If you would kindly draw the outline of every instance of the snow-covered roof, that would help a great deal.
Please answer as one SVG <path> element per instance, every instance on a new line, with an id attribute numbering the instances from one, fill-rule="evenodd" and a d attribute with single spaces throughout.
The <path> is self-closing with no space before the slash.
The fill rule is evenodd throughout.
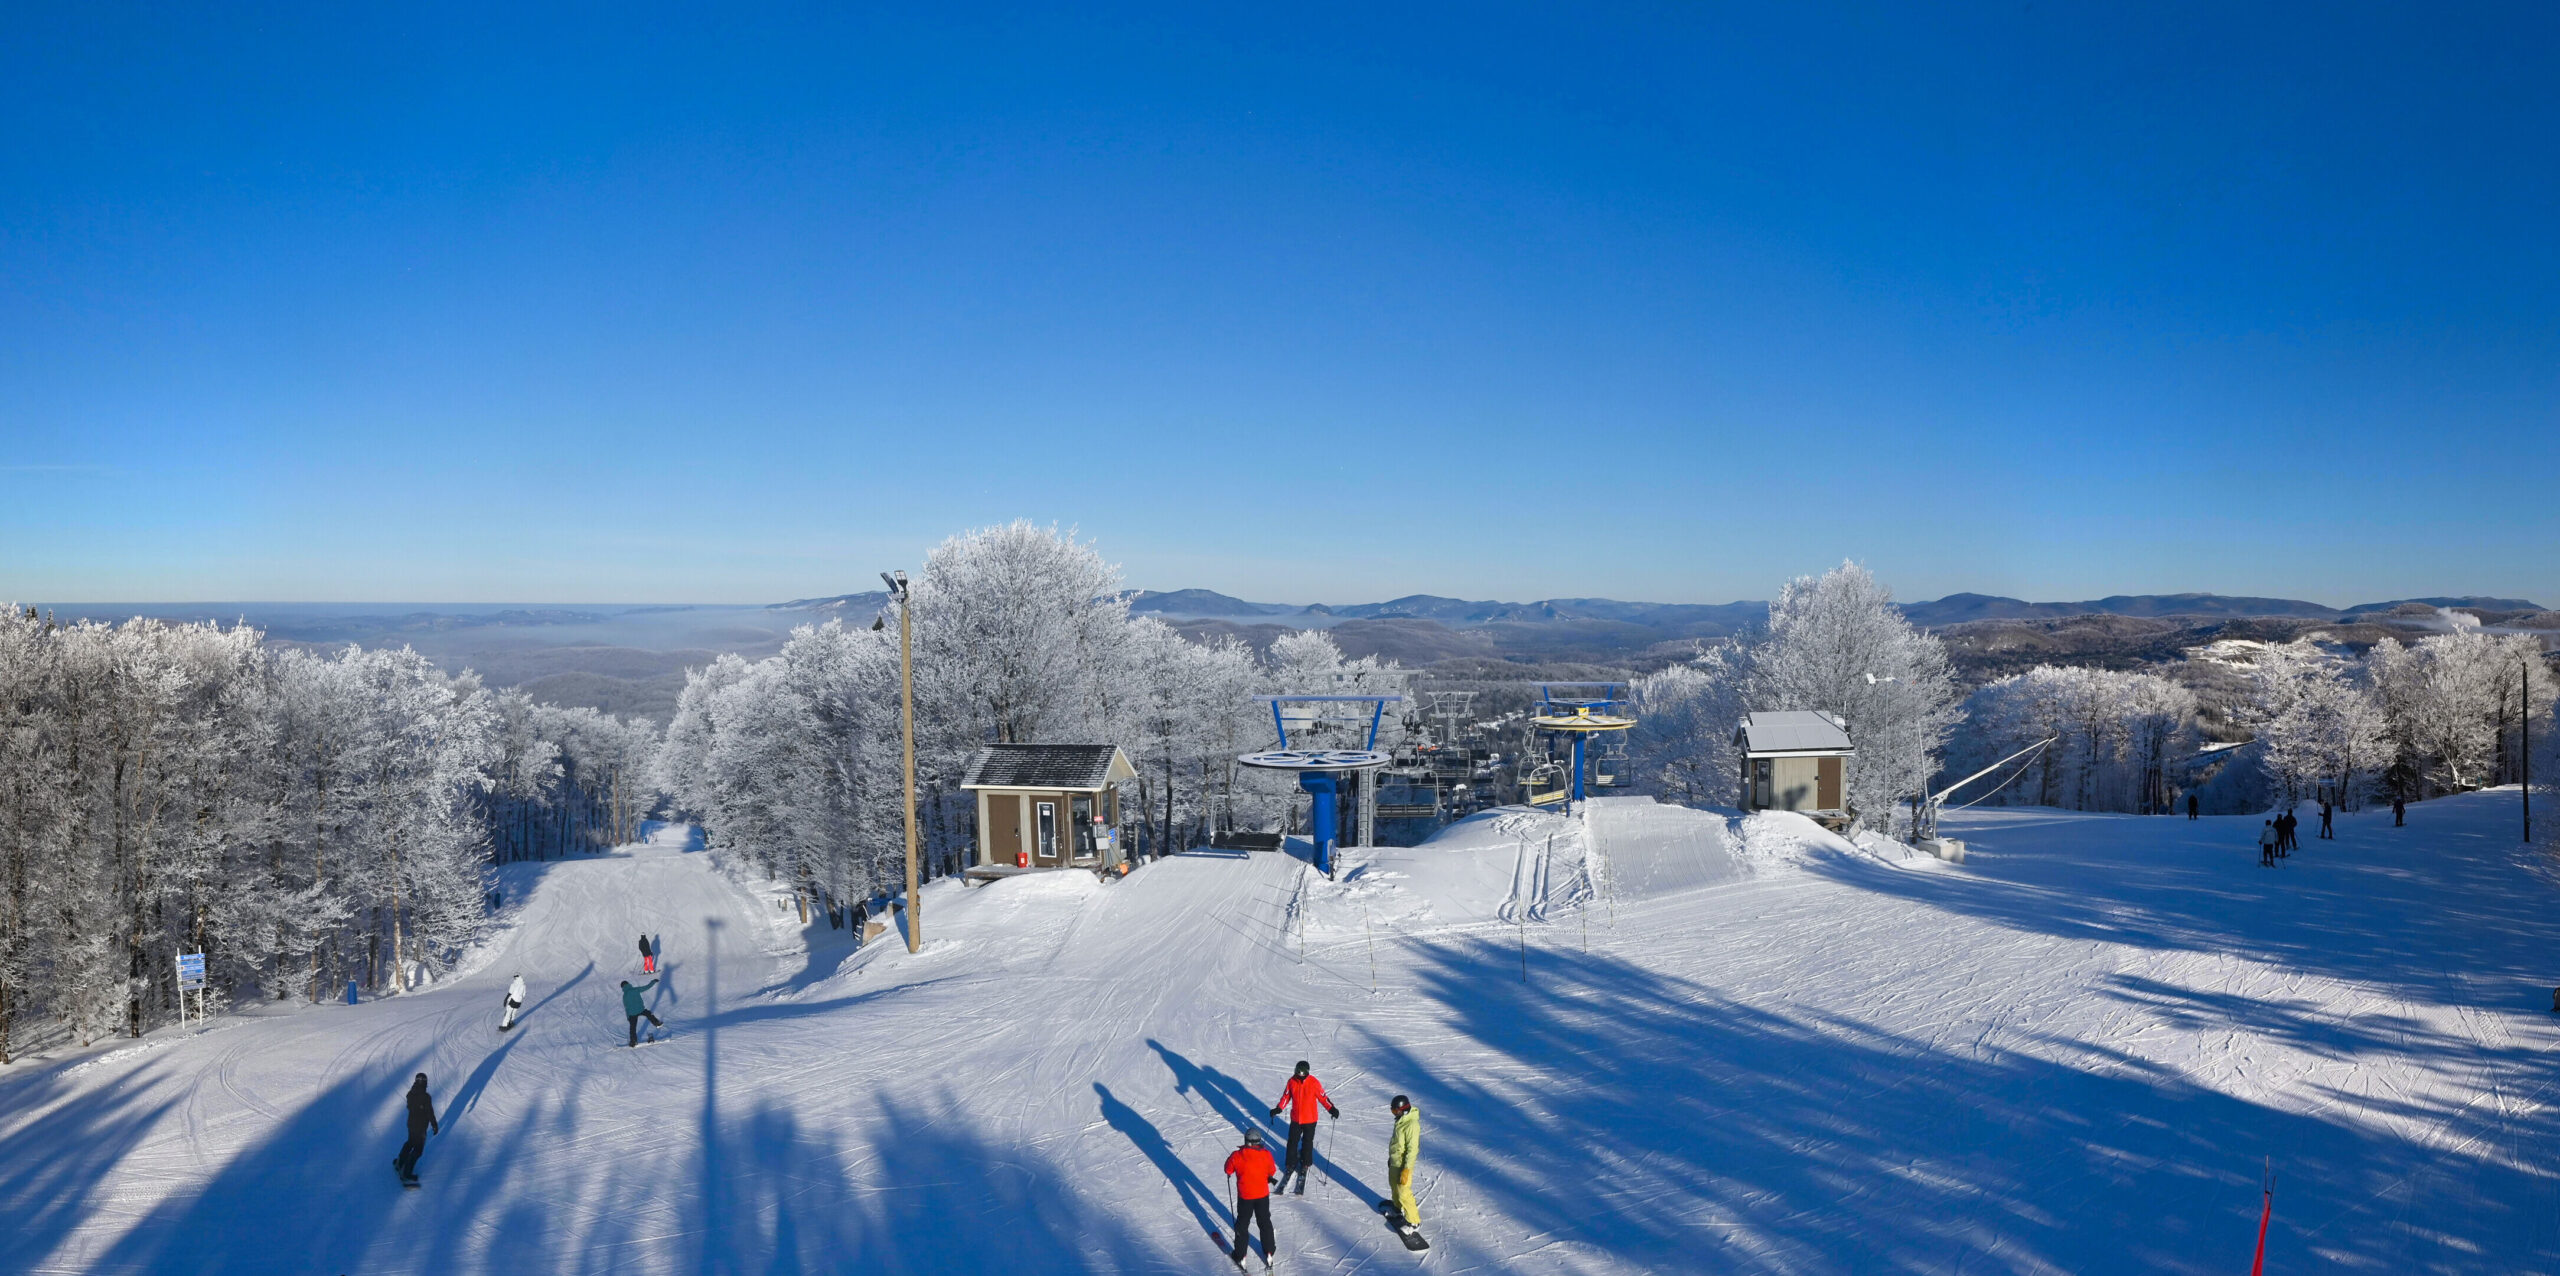
<path id="1" fill-rule="evenodd" d="M 968 764 L 961 788 L 981 788 L 1098 791 L 1118 781 L 1137 777 L 1133 767 L 1118 746 L 1107 744 L 996 744 L 981 748 Z"/>
<path id="2" fill-rule="evenodd" d="M 1850 754 L 1855 749 L 1844 727 L 1835 719 L 1819 711 L 1778 711 L 1748 713 L 1737 731 L 1737 741 L 1749 757 L 1796 754 Z"/>

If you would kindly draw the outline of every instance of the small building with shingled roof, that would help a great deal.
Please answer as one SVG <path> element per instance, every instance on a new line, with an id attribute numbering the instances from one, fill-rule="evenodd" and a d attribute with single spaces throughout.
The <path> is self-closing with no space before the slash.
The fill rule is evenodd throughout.
<path id="1" fill-rule="evenodd" d="M 984 745 L 970 760 L 960 787 L 975 794 L 977 810 L 976 856 L 968 875 L 982 880 L 1038 870 L 1074 867 L 1105 869 L 1124 860 L 1119 833 L 1121 810 L 1119 786 L 1138 777 L 1123 750 L 1112 744 L 1006 744 Z"/>

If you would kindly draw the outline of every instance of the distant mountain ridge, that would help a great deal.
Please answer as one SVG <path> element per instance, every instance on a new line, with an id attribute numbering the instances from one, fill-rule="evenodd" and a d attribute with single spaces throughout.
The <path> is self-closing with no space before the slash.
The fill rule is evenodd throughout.
<path id="1" fill-rule="evenodd" d="M 1296 605 L 1252 602 L 1208 590 L 1188 589 L 1167 592 L 1139 591 L 1132 595 L 1131 611 L 1177 619 L 1270 619 L 1305 617 L 1322 626 L 1349 620 L 1404 619 L 1432 620 L 1456 628 L 1506 623 L 1605 621 L 1656 628 L 1716 628 L 1732 632 L 1766 620 L 1767 602 L 1746 600 L 1723 604 L 1667 604 L 1592 598 L 1559 598 L 1520 603 L 1412 595 L 1377 603 Z M 1940 626 L 1983 620 L 2060 618 L 2095 614 L 2154 618 L 2175 616 L 2333 620 L 2385 612 L 2409 603 L 2503 612 L 2544 610 L 2530 600 L 2476 596 L 2405 599 L 2335 608 L 2303 600 L 2194 592 L 2163 595 L 2119 595 L 2084 601 L 2040 602 L 1966 592 L 1900 606 L 1913 624 Z"/>

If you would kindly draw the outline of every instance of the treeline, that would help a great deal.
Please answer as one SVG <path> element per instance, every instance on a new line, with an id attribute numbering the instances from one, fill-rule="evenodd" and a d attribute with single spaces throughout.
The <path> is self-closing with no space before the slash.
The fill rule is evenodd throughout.
<path id="1" fill-rule="evenodd" d="M 1960 779 L 2049 739 L 2054 742 L 1969 787 L 1950 801 L 1997 805 L 2035 805 L 2089 811 L 2164 813 L 2194 782 L 2191 765 L 2199 747 L 2197 694 L 2182 684 L 2154 674 L 2073 667 L 2040 666 L 1980 687 L 1965 702 L 1966 721 L 1955 735 L 1941 784 Z"/>
<path id="2" fill-rule="evenodd" d="M 1129 614 L 1117 572 L 1090 545 L 1023 521 L 955 536 L 934 549 L 910 588 L 922 868 L 928 877 L 959 871 L 975 836 L 975 800 L 959 787 L 968 761 L 984 743 L 1114 743 L 1126 750 L 1139 774 L 1134 803 L 1122 812 L 1140 855 L 1190 845 L 1214 828 L 1261 827 L 1288 816 L 1290 778 L 1238 768 L 1236 755 L 1273 746 L 1271 714 L 1252 697 L 1264 693 L 1403 694 L 1408 674 L 1376 659 L 1350 660 L 1320 631 L 1284 636 L 1263 663 L 1241 642 L 1192 643 L 1159 619 Z M 894 602 L 885 616 L 799 628 L 778 654 L 755 662 L 728 655 L 690 674 L 658 760 L 659 784 L 702 823 L 715 844 L 732 848 L 797 893 L 804 918 L 814 908 L 836 923 L 852 903 L 903 888 L 904 833 L 898 620 Z M 1386 744 L 1401 730 L 1398 713 L 1389 712 Z"/>
<path id="3" fill-rule="evenodd" d="M 2042 666 L 1983 685 L 1959 700 L 1943 647 L 1892 611 L 1889 592 L 1861 567 L 1849 563 L 1821 577 L 1792 581 L 1773 604 L 1766 633 L 1700 648 L 1695 657 L 1637 681 L 1639 726 L 1630 734 L 1630 761 L 1638 783 L 1670 801 L 1724 805 L 1738 800 L 1739 761 L 1730 739 L 1748 711 L 1818 709 L 1846 718 L 1857 750 L 1846 768 L 1846 805 L 1864 826 L 1882 829 L 1916 797 L 2050 739 L 2051 743 L 1957 794 L 1956 802 L 2165 814 L 2196 792 L 2205 810 L 2229 812 L 2323 800 L 2351 807 L 2369 800 L 2411 799 L 2517 781 L 2530 770 L 2540 787 L 2560 782 L 2553 708 L 2560 687 L 2535 636 L 2485 634 L 2460 613 L 2445 613 L 2456 629 L 2406 645 L 2387 638 L 2361 657 L 2307 640 L 2257 645 L 2240 664 L 2238 686 L 2210 705 L 2173 673 Z M 2206 752 L 2207 718 L 2237 747 Z"/>
<path id="4" fill-rule="evenodd" d="M 326 996 L 349 980 L 396 990 L 436 976 L 479 932 L 488 912 L 492 855 L 556 854 L 618 834 L 647 803 L 633 791 L 653 730 L 484 689 L 473 676 L 449 677 L 411 650 L 270 650 L 256 629 L 152 622 L 58 624 L 15 606 L 0 616 L 0 1063 L 54 1026 L 85 1044 L 104 1034 L 140 1032 L 177 1014 L 174 956 L 203 951 L 215 998 Z"/>
<path id="5" fill-rule="evenodd" d="M 1955 777 L 2049 737 L 2057 742 L 1985 783 L 2003 787 L 1964 795 L 1986 802 L 2142 813 L 2169 811 L 2189 792 L 2201 793 L 2203 809 L 2224 812 L 2324 801 L 2352 809 L 2370 800 L 2410 800 L 2517 781 L 2527 773 L 2526 744 L 2549 751 L 2555 680 L 2536 638 L 2467 630 L 2430 636 L 2408 645 L 2386 638 L 2361 658 L 2306 640 L 2264 645 L 2250 655 L 2238 697 L 2224 715 L 2249 737 L 2227 753 L 2203 754 L 2197 695 L 2161 675 L 2046 666 L 1998 680 L 1973 692 L 1945 770 Z"/>

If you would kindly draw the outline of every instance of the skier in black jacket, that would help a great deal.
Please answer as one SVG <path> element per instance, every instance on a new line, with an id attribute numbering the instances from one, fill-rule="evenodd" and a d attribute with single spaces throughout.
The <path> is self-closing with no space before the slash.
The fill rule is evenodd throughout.
<path id="1" fill-rule="evenodd" d="M 440 1125 L 429 1093 L 427 1076 L 424 1072 L 417 1074 L 406 1096 L 407 1116 L 407 1140 L 394 1160 L 395 1168 L 404 1182 L 414 1185 L 417 1180 L 415 1169 L 417 1161 L 422 1154 L 424 1141 L 430 1131 L 440 1133 Z"/>

